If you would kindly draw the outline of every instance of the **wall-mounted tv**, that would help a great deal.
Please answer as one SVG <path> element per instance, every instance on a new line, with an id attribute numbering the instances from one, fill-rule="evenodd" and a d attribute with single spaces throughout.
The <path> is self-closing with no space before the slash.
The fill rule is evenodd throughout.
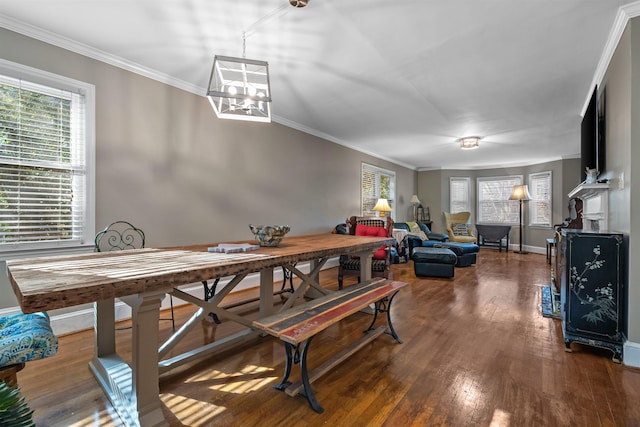
<path id="1" fill-rule="evenodd" d="M 581 127 L 581 171 L 580 182 L 584 181 L 585 177 L 585 169 L 596 169 L 601 175 L 605 169 L 606 152 L 605 149 L 605 102 L 604 89 L 599 98 L 597 86 L 594 90 L 582 120 Z"/>

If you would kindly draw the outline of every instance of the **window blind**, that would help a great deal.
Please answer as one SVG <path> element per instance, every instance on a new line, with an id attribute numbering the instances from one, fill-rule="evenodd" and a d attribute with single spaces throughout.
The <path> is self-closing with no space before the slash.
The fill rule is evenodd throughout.
<path id="1" fill-rule="evenodd" d="M 86 183 L 85 144 L 85 102 L 84 95 L 0 75 L 0 248 L 9 245 L 39 242 L 81 241 L 83 234 L 85 219 L 85 187 Z"/>
<path id="2" fill-rule="evenodd" d="M 540 226 L 551 226 L 551 214 L 552 202 L 551 190 L 552 188 L 551 171 L 532 174 L 529 177 L 529 189 L 532 199 L 529 203 L 529 225 Z"/>
<path id="3" fill-rule="evenodd" d="M 392 210 L 392 217 L 395 210 L 395 172 L 364 163 L 362 163 L 361 184 L 361 196 L 362 216 L 375 216 L 376 212 L 372 210 L 379 198 L 386 198 Z"/>
<path id="4" fill-rule="evenodd" d="M 466 177 L 450 177 L 450 213 L 466 212 L 470 211 L 469 204 L 469 196 L 470 178 Z"/>
<path id="5" fill-rule="evenodd" d="M 519 205 L 517 201 L 510 201 L 509 198 L 515 185 L 522 185 L 522 176 L 510 176 L 506 177 L 498 177 L 478 178 L 478 223 L 511 224 L 515 225 L 519 224 Z"/>

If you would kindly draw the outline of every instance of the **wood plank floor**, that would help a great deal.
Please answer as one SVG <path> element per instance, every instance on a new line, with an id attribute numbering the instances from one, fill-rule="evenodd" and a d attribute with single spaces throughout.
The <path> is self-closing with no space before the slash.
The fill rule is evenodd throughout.
<path id="1" fill-rule="evenodd" d="M 550 268 L 543 255 L 506 253 L 482 248 L 475 266 L 456 269 L 456 279 L 415 278 L 412 263 L 393 265 L 391 277 L 411 283 L 395 298 L 393 310 L 394 325 L 404 344 L 397 344 L 390 336 L 383 335 L 314 384 L 315 395 L 326 411 L 322 414 L 314 413 L 302 397 L 291 397 L 271 387 L 279 381 L 284 369 L 284 345 L 271 337 L 259 338 L 256 342 L 162 376 L 160 386 L 165 415 L 172 426 L 316 426 L 640 426 L 640 370 L 613 363 L 610 352 L 572 343 L 573 353 L 565 353 L 560 321 L 540 315 L 541 285 L 549 284 Z M 93 331 L 87 331 L 61 337 L 58 356 L 30 363 L 18 375 L 19 383 L 33 410 L 38 426 L 121 426 L 120 421 L 86 366 L 93 353 Z M 309 364 L 313 367 L 360 337 L 371 317 L 358 313 L 318 335 L 312 345 Z M 228 321 L 219 326 L 205 321 L 182 345 L 195 347 L 238 330 Z M 117 331 L 119 353 L 130 358 L 130 330 Z M 337 289 L 336 268 L 322 272 L 322 284 Z M 176 310 L 179 325 L 196 310 L 190 305 Z M 168 336 L 171 322 L 162 321 L 161 337 Z M 291 379 L 298 380 L 297 365 Z M 244 312 L 257 310 L 244 306 Z"/>

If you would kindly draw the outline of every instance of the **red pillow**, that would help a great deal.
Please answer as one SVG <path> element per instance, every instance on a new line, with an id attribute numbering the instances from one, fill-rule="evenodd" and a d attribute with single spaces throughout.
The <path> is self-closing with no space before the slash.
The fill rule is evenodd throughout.
<path id="1" fill-rule="evenodd" d="M 384 227 L 369 226 L 358 224 L 356 227 L 356 236 L 382 237 L 387 237 L 387 231 Z"/>
<path id="2" fill-rule="evenodd" d="M 373 254 L 373 259 L 383 260 L 386 259 L 386 247 L 387 246 L 383 245 Z"/>

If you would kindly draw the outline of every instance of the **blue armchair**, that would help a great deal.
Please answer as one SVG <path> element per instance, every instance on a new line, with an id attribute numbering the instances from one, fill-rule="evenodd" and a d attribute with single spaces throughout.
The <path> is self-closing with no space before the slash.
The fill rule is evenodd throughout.
<path id="1" fill-rule="evenodd" d="M 445 234 L 435 233 L 431 231 L 427 225 L 422 223 L 417 223 L 421 231 L 427 236 L 427 240 L 425 240 L 419 236 L 413 234 L 409 234 L 404 238 L 403 243 L 407 242 L 404 249 L 408 251 L 407 255 L 410 259 L 414 247 L 432 247 L 449 239 L 449 235 Z M 411 233 L 411 224 L 404 222 L 395 222 L 393 225 L 395 229 L 405 230 L 409 233 Z"/>

